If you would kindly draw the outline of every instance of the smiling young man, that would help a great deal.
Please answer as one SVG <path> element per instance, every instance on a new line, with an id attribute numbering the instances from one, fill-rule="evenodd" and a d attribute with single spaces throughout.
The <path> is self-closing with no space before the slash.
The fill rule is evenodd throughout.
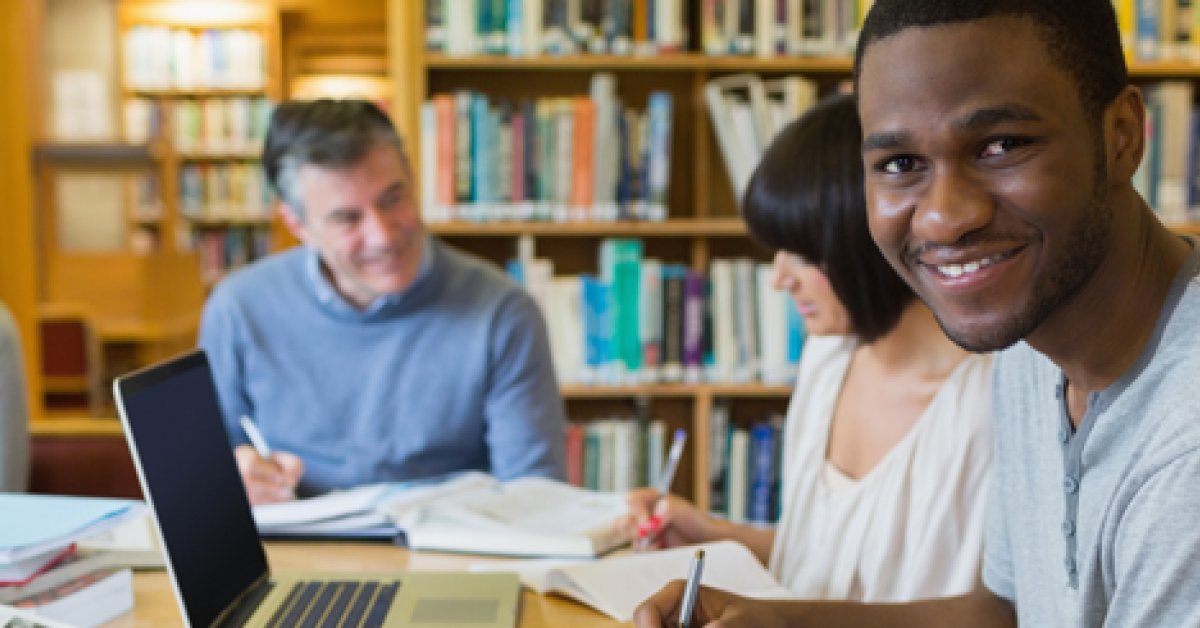
<path id="1" fill-rule="evenodd" d="M 288 499 L 294 486 L 301 496 L 373 482 L 434 478 L 462 470 L 488 471 L 502 479 L 531 475 L 561 478 L 565 473 L 563 408 L 553 371 L 545 325 L 532 298 L 491 265 L 450 247 L 424 231 L 413 187 L 414 178 L 401 141 L 385 114 L 368 101 L 284 102 L 272 118 L 262 161 L 269 181 L 281 198 L 283 221 L 304 246 L 278 253 L 232 274 L 215 289 L 204 311 L 200 342 L 211 360 L 228 430 L 249 495 L 256 504 Z M 239 425 L 241 416 L 251 416 L 275 452 L 270 461 L 258 455 Z"/>
<path id="2" fill-rule="evenodd" d="M 745 626 L 1200 626 L 1200 442 L 1200 406 L 1193 398 L 1200 357 L 1200 251 L 1164 227 L 1131 185 L 1144 151 L 1144 105 L 1139 90 L 1129 86 L 1114 13 L 1109 0 L 876 0 L 862 31 L 856 71 L 871 232 L 884 255 L 933 311 L 948 336 L 970 351 L 999 351 L 994 385 L 996 450 L 993 486 L 981 587 L 964 597 L 888 606 L 803 602 L 755 602 L 709 590 L 702 594 L 694 625 Z M 674 584 L 639 608 L 639 627 L 672 625 L 680 589 Z"/>

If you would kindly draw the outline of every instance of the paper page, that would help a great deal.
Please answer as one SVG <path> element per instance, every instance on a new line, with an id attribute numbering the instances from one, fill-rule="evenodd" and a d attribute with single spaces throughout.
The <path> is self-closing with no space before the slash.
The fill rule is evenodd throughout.
<path id="1" fill-rule="evenodd" d="M 335 491 L 318 497 L 274 504 L 255 506 L 253 510 L 254 517 L 260 529 L 269 529 L 276 526 L 304 524 L 328 520 L 371 511 L 390 488 L 385 484 L 374 484 L 343 491 Z"/>
<path id="2" fill-rule="evenodd" d="M 589 559 L 571 559 L 550 558 L 546 559 L 535 559 L 481 562 L 471 563 L 468 567 L 468 571 L 472 573 L 514 573 L 518 575 L 521 584 L 541 594 L 546 594 L 548 577 L 552 572 L 566 567 L 594 562 Z"/>
<path id="3" fill-rule="evenodd" d="M 0 562 L 11 562 L 77 541 L 112 528 L 141 512 L 145 506 L 139 502 L 127 500 L 16 494 L 0 494 Z"/>
<path id="4" fill-rule="evenodd" d="M 790 591 L 778 584 L 747 548 L 733 540 L 649 553 L 624 555 L 558 569 L 551 574 L 550 578 L 563 577 L 563 593 L 573 597 L 572 588 L 584 593 L 589 599 L 581 600 L 619 621 L 630 621 L 637 606 L 672 580 L 686 578 L 696 549 L 705 549 L 705 562 L 700 584 L 726 590 L 739 595 L 763 598 L 784 598 L 792 596 Z M 560 589 L 552 582 L 551 590 Z"/>
<path id="5" fill-rule="evenodd" d="M 439 520 L 452 520 L 495 528 L 510 528 L 528 532 L 562 535 L 581 534 L 611 525 L 612 521 L 627 511 L 624 497 L 616 494 L 588 491 L 555 481 L 537 478 L 527 478 L 503 484 L 498 491 L 480 492 L 461 497 L 453 502 L 436 504 L 430 507 L 430 517 Z"/>
<path id="6" fill-rule="evenodd" d="M 457 495 L 464 495 L 479 490 L 487 490 L 496 486 L 496 480 L 486 474 L 475 472 L 469 472 L 436 484 L 410 486 L 394 491 L 385 498 L 379 507 L 391 520 L 400 524 L 411 517 L 412 513 L 432 503 L 453 499 Z"/>
<path id="7" fill-rule="evenodd" d="M 0 627 L 9 628 L 74 628 L 73 626 L 63 623 L 43 618 L 31 612 L 0 604 Z"/>
<path id="8" fill-rule="evenodd" d="M 364 513 L 353 514 L 348 516 L 314 522 L 272 526 L 263 530 L 272 534 L 303 535 L 334 535 L 339 533 L 362 532 L 378 529 L 380 536 L 389 531 L 391 536 L 396 534 L 397 529 L 382 512 L 369 511 Z"/>

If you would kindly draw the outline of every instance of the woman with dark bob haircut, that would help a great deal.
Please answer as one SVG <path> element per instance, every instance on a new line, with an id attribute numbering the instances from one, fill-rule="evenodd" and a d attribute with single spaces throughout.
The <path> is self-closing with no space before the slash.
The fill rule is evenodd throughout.
<path id="1" fill-rule="evenodd" d="M 752 236 L 776 251 L 773 270 L 774 287 L 789 291 L 809 333 L 785 428 L 781 519 L 776 530 L 755 529 L 709 516 L 676 495 L 661 500 L 651 488 L 629 494 L 630 514 L 618 524 L 633 538 L 653 529 L 658 548 L 732 539 L 742 542 L 799 598 L 891 602 L 968 593 L 977 583 L 991 455 L 991 356 L 967 354 L 945 337 L 932 314 L 888 264 L 871 239 L 863 191 L 862 134 L 853 97 L 840 95 L 827 99 L 784 128 L 767 149 L 749 184 L 742 208 Z"/>

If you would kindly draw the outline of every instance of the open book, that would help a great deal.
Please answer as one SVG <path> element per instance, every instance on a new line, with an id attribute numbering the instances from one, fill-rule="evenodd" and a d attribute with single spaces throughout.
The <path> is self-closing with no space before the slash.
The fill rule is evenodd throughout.
<path id="1" fill-rule="evenodd" d="M 552 480 L 530 477 L 502 483 L 483 473 L 467 473 L 438 484 L 400 484 L 374 485 L 294 502 L 255 507 L 254 514 L 260 530 L 264 535 L 353 535 L 357 531 L 377 529 L 390 536 L 403 532 L 411 549 L 526 556 L 594 557 L 621 545 L 624 539 L 612 530 L 612 522 L 627 511 L 623 496 L 610 493 L 597 493 Z"/>
<path id="2" fill-rule="evenodd" d="M 549 560 L 502 561 L 472 564 L 469 569 L 474 572 L 516 572 L 524 585 L 542 594 L 554 593 L 579 601 L 621 622 L 630 621 L 637 606 L 672 580 L 686 577 L 696 549 L 705 549 L 706 557 L 701 584 L 725 590 L 740 595 L 764 599 L 779 599 L 791 597 L 793 593 L 778 583 L 745 546 L 733 541 L 723 541 L 649 553 L 627 554 L 589 561 Z"/>

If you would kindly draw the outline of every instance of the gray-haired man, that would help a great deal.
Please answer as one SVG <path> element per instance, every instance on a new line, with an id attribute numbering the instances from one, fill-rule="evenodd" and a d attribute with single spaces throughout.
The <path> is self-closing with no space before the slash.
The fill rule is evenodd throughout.
<path id="1" fill-rule="evenodd" d="M 272 119 L 263 158 L 268 180 L 281 197 L 283 222 L 305 246 L 275 254 L 231 275 L 214 290 L 204 314 L 200 343 L 211 359 L 226 422 L 249 495 L 256 504 L 286 499 L 294 485 L 301 495 L 372 482 L 431 478 L 462 470 L 489 471 L 501 479 L 530 475 L 560 478 L 565 474 L 563 407 L 554 376 L 545 324 L 533 300 L 495 267 L 443 244 L 425 231 L 414 195 L 414 178 L 401 141 L 385 114 L 369 102 L 321 100 L 281 104 Z M 242 416 L 251 416 L 276 452 L 269 461 L 257 455 L 237 424 Z"/>

